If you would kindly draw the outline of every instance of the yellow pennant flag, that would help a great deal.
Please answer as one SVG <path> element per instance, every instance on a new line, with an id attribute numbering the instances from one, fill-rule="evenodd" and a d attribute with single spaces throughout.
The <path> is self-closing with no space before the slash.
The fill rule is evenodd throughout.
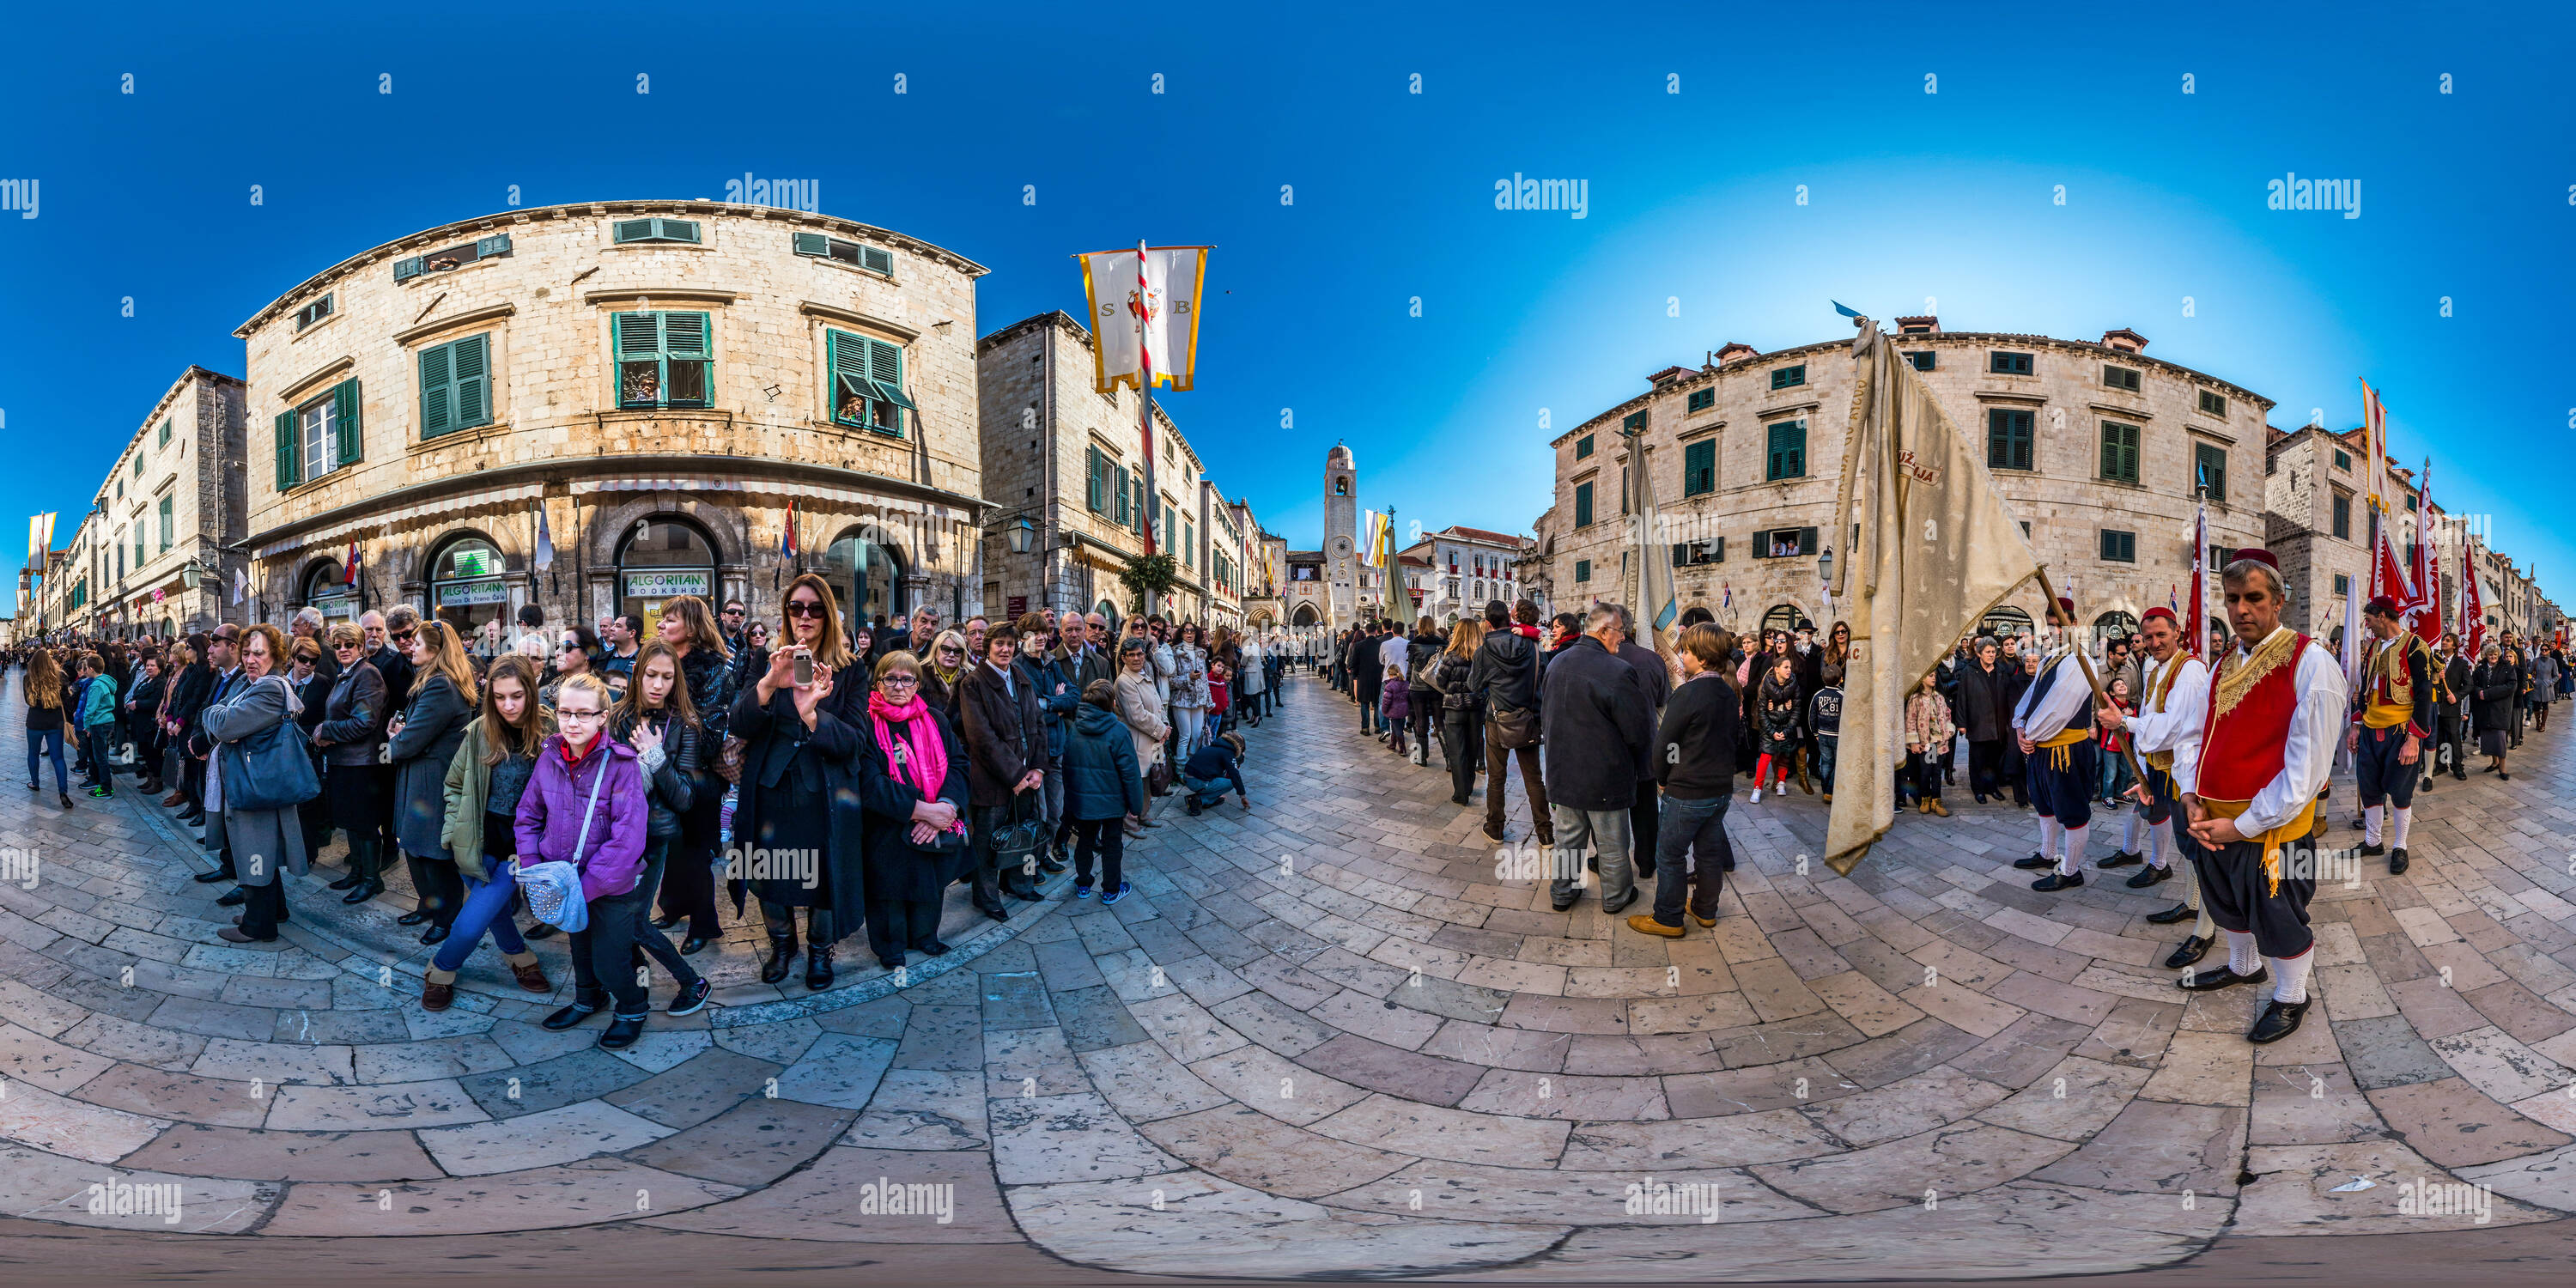
<path id="1" fill-rule="evenodd" d="M 1869 319 L 1859 318 L 1862 334 L 1854 344 L 1855 383 L 1834 532 L 1861 534 L 1853 550 L 1835 568 L 1838 600 L 1853 581 L 1853 635 L 1841 718 L 1838 784 L 1828 823 L 1825 862 L 1846 876 L 1889 826 L 1894 809 L 1892 768 L 1904 757 L 1904 701 L 1966 630 L 2038 572 L 2038 560 L 1987 469 L 1982 451 L 1970 445 L 1916 375 Z"/>

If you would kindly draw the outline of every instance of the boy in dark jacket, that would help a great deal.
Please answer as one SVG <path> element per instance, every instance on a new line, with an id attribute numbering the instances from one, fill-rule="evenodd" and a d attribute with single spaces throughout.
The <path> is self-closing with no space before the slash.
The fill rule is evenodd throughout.
<path id="1" fill-rule="evenodd" d="M 1086 899 L 1092 891 L 1095 855 L 1099 861 L 1103 905 L 1114 904 L 1130 890 L 1123 876 L 1124 818 L 1144 813 L 1145 803 L 1142 778 L 1131 734 L 1115 715 L 1117 687 L 1108 680 L 1096 680 L 1084 691 L 1082 705 L 1070 721 L 1063 758 L 1065 779 L 1065 813 L 1077 834 L 1073 899 Z"/>
<path id="2" fill-rule="evenodd" d="M 1240 773 L 1239 765 L 1245 742 L 1239 733 L 1228 732 L 1191 755 L 1182 770 L 1182 785 L 1189 794 L 1186 803 L 1187 814 L 1197 816 L 1204 809 L 1221 803 L 1225 785 L 1231 781 L 1241 807 L 1248 809 L 1248 794 Z"/>
<path id="3" fill-rule="evenodd" d="M 1831 804 L 1834 787 L 1845 669 L 1840 663 L 1826 663 L 1819 672 L 1820 684 L 1808 702 L 1808 725 L 1817 741 L 1817 762 L 1824 804 Z"/>

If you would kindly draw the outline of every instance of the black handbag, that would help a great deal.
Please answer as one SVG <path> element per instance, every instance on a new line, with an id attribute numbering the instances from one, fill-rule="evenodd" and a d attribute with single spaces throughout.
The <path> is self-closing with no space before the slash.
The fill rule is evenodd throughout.
<path id="1" fill-rule="evenodd" d="M 1031 799 L 1036 793 L 1016 793 L 1008 807 L 1010 821 L 996 827 L 991 838 L 991 852 L 997 869 L 1023 865 L 1047 840 L 1047 828 L 1042 817 L 1037 817 L 1036 802 Z"/>

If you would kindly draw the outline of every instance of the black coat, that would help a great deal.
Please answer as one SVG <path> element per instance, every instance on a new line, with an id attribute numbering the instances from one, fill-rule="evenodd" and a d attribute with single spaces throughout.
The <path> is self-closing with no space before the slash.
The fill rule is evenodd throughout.
<path id="1" fill-rule="evenodd" d="M 2478 730 L 2500 729 L 2511 730 L 2517 718 L 2516 710 L 2523 682 L 2518 667 L 2500 661 L 2492 664 L 2480 663 L 2474 670 L 2470 689 L 2474 726 Z"/>
<path id="2" fill-rule="evenodd" d="M 939 902 L 960 863 L 960 856 L 921 849 L 910 844 L 911 811 L 925 796 L 909 777 L 898 775 L 879 742 L 878 721 L 862 707 L 856 778 L 862 810 L 865 897 L 869 901 Z M 964 746 L 952 723 L 943 715 L 933 715 L 947 759 L 947 770 L 937 797 L 956 807 L 962 820 L 968 808 L 968 775 Z M 900 745 L 900 738 L 889 729 L 887 736 Z"/>
<path id="3" fill-rule="evenodd" d="M 376 668 L 385 687 L 385 710 L 391 712 L 407 710 L 410 694 L 415 679 L 416 665 L 402 652 L 388 645 L 378 648 L 363 659 Z"/>
<path id="4" fill-rule="evenodd" d="M 679 834 L 683 817 L 690 813 L 707 793 L 703 729 L 684 721 L 675 721 L 666 714 L 656 725 L 662 731 L 663 764 L 646 776 L 648 813 L 647 837 L 667 837 Z M 620 741 L 635 747 L 634 721 L 621 721 L 610 732 Z"/>
<path id="5" fill-rule="evenodd" d="M 1465 686 L 1483 694 L 1490 709 L 1528 710 L 1538 706 L 1540 667 L 1536 660 L 1537 643 L 1505 628 L 1488 632 L 1478 647 Z"/>
<path id="6" fill-rule="evenodd" d="M 799 752 L 812 751 L 805 764 L 820 775 L 822 799 L 837 803 L 858 800 L 857 765 L 869 691 L 867 663 L 854 661 L 833 673 L 833 690 L 818 707 L 815 728 L 807 732 L 795 709 L 792 690 L 778 689 L 764 708 L 758 701 L 758 683 L 743 687 L 728 714 L 728 732 L 746 740 L 742 779 L 732 824 L 737 846 L 760 834 L 759 787 L 779 785 L 790 772 L 799 772 Z M 831 903 L 837 932 L 846 937 L 865 925 L 865 845 L 863 811 L 838 807 L 829 809 L 827 851 L 822 862 L 830 874 Z M 788 890 L 765 890 L 771 881 L 746 882 L 736 879 L 727 885 L 738 913 L 748 892 L 788 903 L 803 898 L 794 881 L 778 882 Z"/>
<path id="7" fill-rule="evenodd" d="M 1973 661 L 1959 668 L 1953 718 L 1964 736 L 1973 742 L 2001 740 L 2010 737 L 2013 705 L 2018 695 L 2013 682 L 2020 677 L 2019 670 L 1999 658 L 1990 674 Z"/>
<path id="8" fill-rule="evenodd" d="M 1627 809 L 1636 803 L 1638 782 L 1652 776 L 1650 745 L 1654 734 L 1652 703 L 1636 670 L 1587 635 L 1560 650 L 1547 667 L 1545 696 L 1541 706 L 1545 788 L 1550 803 L 1587 811 Z"/>
<path id="9" fill-rule="evenodd" d="M 388 740 L 388 756 L 396 772 L 395 807 L 395 838 L 406 854 L 444 860 L 451 858 L 444 841 L 445 776 L 476 710 L 443 674 L 432 672 L 418 684 L 404 715 L 403 729 Z"/>
<path id="10" fill-rule="evenodd" d="M 729 661 L 704 648 L 694 648 L 680 660 L 682 676 L 688 686 L 692 707 L 699 716 L 706 732 L 719 742 L 728 730 L 728 712 L 732 699 L 731 684 L 732 668 Z"/>
<path id="11" fill-rule="evenodd" d="M 1011 803 L 1017 782 L 1030 770 L 1043 768 L 1047 756 L 1043 716 L 1035 686 L 1015 682 L 1008 688 L 987 663 L 978 663 L 967 673 L 957 698 L 969 766 L 970 799 L 976 807 L 994 807 Z"/>
<path id="12" fill-rule="evenodd" d="M 388 718 L 383 678 L 370 661 L 362 659 L 338 677 L 323 707 L 323 718 L 313 731 L 317 736 L 332 741 L 325 750 L 327 764 L 337 766 L 375 765 Z"/>

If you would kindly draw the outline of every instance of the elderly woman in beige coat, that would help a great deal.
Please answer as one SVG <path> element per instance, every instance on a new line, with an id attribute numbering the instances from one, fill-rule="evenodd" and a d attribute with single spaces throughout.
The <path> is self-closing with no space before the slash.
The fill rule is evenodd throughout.
<path id="1" fill-rule="evenodd" d="M 1131 638 L 1120 645 L 1116 713 L 1129 730 L 1143 773 L 1162 763 L 1162 746 L 1172 731 L 1163 716 L 1164 708 L 1147 645 L 1143 638 Z M 1141 834 L 1140 820 L 1130 817 L 1130 834 Z M 1160 826 L 1151 820 L 1141 820 L 1141 827 Z"/>

